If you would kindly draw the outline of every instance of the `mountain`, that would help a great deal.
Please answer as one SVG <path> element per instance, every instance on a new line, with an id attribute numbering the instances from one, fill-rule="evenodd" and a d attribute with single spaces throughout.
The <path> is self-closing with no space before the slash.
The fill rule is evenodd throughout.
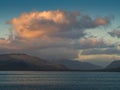
<path id="1" fill-rule="evenodd" d="M 63 65 L 53 63 L 49 61 L 44 60 L 39 58 L 24 54 L 2 54 L 4 55 L 0 55 L 0 70 L 67 70 L 67 68 Z"/>
<path id="2" fill-rule="evenodd" d="M 120 60 L 116 60 L 114 61 L 108 65 L 105 69 L 105 70 L 112 71 L 120 71 Z"/>
<path id="3" fill-rule="evenodd" d="M 66 67 L 71 69 L 74 70 L 91 70 L 102 69 L 102 67 L 96 65 L 86 62 L 82 62 L 75 60 L 55 60 L 52 62 L 59 64 L 65 65 Z"/>

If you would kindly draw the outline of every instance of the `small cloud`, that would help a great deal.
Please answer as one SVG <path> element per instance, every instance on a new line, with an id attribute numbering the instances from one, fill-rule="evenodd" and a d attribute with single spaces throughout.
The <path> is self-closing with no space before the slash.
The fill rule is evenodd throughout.
<path id="1" fill-rule="evenodd" d="M 80 47 L 84 48 L 82 49 L 95 48 L 102 48 L 107 46 L 103 40 L 102 39 L 92 38 L 83 38 L 81 39 L 80 40 Z"/>
<path id="2" fill-rule="evenodd" d="M 109 23 L 109 20 L 108 20 L 104 18 L 97 18 L 95 23 L 98 25 L 105 25 Z"/>
<path id="3" fill-rule="evenodd" d="M 116 48 L 104 48 L 100 49 L 102 48 L 96 48 L 98 49 L 94 48 L 96 49 L 92 49 L 84 50 L 82 53 L 82 55 L 97 55 L 104 54 L 108 55 L 106 54 L 111 55 L 113 54 L 120 55 L 120 50 Z"/>
<path id="4" fill-rule="evenodd" d="M 113 30 L 112 32 L 108 32 L 111 36 L 120 38 L 120 30 Z"/>

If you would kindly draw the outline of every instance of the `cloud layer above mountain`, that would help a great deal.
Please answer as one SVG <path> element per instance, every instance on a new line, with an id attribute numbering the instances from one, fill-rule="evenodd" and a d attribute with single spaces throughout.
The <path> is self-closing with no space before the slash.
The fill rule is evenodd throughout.
<path id="1" fill-rule="evenodd" d="M 94 18 L 89 15 L 85 15 L 80 13 L 81 12 L 71 12 L 59 10 L 54 10 L 56 11 L 41 11 L 43 12 L 35 11 L 27 13 L 23 13 L 19 16 L 14 18 L 9 21 L 8 22 L 8 23 L 11 27 L 11 32 L 8 39 L 0 39 L 0 50 L 3 52 L 0 52 L 0 53 L 7 52 L 22 52 L 32 54 L 45 58 L 57 58 L 61 59 L 68 58 L 77 58 L 78 54 L 79 54 L 79 50 L 82 50 L 92 48 L 104 48 L 109 47 L 108 43 L 102 38 L 92 37 L 88 37 L 86 33 L 84 32 L 87 30 L 91 30 L 91 31 L 97 28 L 108 26 L 111 22 L 111 18 L 109 17 L 98 17 Z"/>

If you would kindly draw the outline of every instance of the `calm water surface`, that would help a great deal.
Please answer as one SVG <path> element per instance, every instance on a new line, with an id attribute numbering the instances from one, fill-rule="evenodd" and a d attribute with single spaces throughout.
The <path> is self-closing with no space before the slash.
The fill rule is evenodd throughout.
<path id="1" fill-rule="evenodd" d="M 120 73 L 118 72 L 38 72 L 34 71 L 36 72 L 16 71 L 0 71 L 0 90 L 120 90 Z"/>

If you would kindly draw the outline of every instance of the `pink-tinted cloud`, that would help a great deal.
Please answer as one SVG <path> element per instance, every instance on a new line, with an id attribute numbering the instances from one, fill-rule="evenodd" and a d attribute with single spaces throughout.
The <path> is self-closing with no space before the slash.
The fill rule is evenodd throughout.
<path id="1" fill-rule="evenodd" d="M 51 33 L 53 33 L 64 30 L 76 19 L 77 15 L 77 13 L 75 16 L 75 13 L 70 13 L 70 15 L 67 14 L 69 13 L 65 13 L 67 12 L 56 10 L 58 11 L 49 11 L 37 12 L 25 13 L 21 14 L 21 16 L 17 18 L 13 18 L 9 23 L 13 26 L 14 32 L 15 30 L 16 35 L 24 38 L 33 38 L 38 37 L 45 36 Z M 71 19 L 70 17 L 71 15 Z"/>
<path id="2" fill-rule="evenodd" d="M 17 37 L 28 38 L 36 38 L 46 36 L 53 35 L 54 37 L 54 34 L 65 32 L 72 32 L 74 36 L 75 31 L 83 31 L 78 33 L 83 33 L 84 29 L 95 28 L 99 26 L 108 24 L 109 23 L 108 19 L 102 18 L 103 17 L 93 19 L 89 16 L 83 15 L 81 15 L 77 12 L 69 12 L 58 10 L 55 11 L 50 11 L 36 12 L 24 13 L 20 15 L 20 16 L 9 21 L 9 24 L 11 24 L 13 29 L 13 31 Z"/>
<path id="3" fill-rule="evenodd" d="M 109 23 L 110 22 L 109 19 L 100 17 L 96 19 L 95 23 L 98 25 L 105 25 Z"/>

